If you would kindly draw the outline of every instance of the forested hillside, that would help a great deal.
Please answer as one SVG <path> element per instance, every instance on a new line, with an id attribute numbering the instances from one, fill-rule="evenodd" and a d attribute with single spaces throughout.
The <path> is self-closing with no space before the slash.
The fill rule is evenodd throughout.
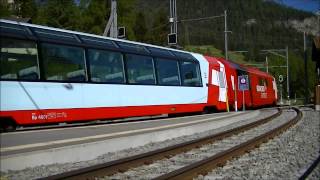
<path id="1" fill-rule="evenodd" d="M 229 36 L 229 51 L 247 51 L 247 53 L 241 54 L 232 53 L 230 57 L 232 60 L 250 64 L 264 61 L 266 55 L 261 53 L 261 49 L 283 49 L 288 45 L 289 49 L 291 97 L 298 96 L 302 96 L 304 91 L 303 86 L 304 81 L 303 72 L 303 34 L 300 29 L 313 33 L 308 36 L 308 47 L 311 48 L 311 42 L 314 32 L 319 33 L 316 17 L 306 25 L 307 28 L 301 27 L 302 21 L 315 15 L 305 12 L 282 6 L 270 0 L 230 0 L 226 1 L 220 0 L 177 0 L 178 20 L 221 15 L 225 9 L 228 13 L 228 30 L 233 31 Z M 110 11 L 110 1 L 88 0 L 69 1 L 59 0 L 16 0 L 14 4 L 0 3 L 0 18 L 12 17 L 31 18 L 32 23 L 73 30 L 97 34 L 102 34 L 106 25 Z M 170 26 L 168 22 L 169 12 L 169 0 L 118 0 L 118 25 L 126 27 L 127 33 L 127 39 L 137 41 L 166 46 Z M 224 44 L 224 18 L 211 19 L 211 20 L 194 22 L 178 23 L 179 45 L 188 50 L 199 52 L 212 55 L 223 56 Z M 310 91 L 313 90 L 315 79 L 314 66 L 309 60 L 309 85 Z M 280 65 L 284 65 L 285 60 L 280 57 L 269 55 L 269 65 L 273 66 Z M 286 75 L 286 69 L 282 68 L 274 68 L 269 71 L 276 76 L 280 74 Z"/>
<path id="2" fill-rule="evenodd" d="M 248 51 L 245 53 L 234 53 L 230 52 L 230 59 L 241 63 L 250 64 L 264 63 L 266 55 L 260 51 L 264 49 L 285 49 L 287 45 L 289 49 L 289 65 L 291 97 L 303 97 L 304 93 L 304 83 L 305 79 L 304 75 L 303 46 L 303 30 L 309 33 L 307 38 L 308 54 L 309 61 L 308 62 L 309 88 L 313 92 L 315 80 L 315 66 L 310 60 L 310 51 L 312 39 L 316 33 L 320 36 L 320 26 L 314 14 L 294 9 L 280 5 L 271 0 L 248 0 L 244 1 L 240 0 L 230 0 L 226 1 L 218 0 L 214 1 L 210 0 L 202 0 L 198 1 L 190 0 L 177 0 L 178 20 L 190 19 L 204 17 L 214 16 L 223 14 L 226 9 L 228 13 L 228 30 L 233 32 L 228 35 L 229 51 Z M 221 56 L 224 49 L 224 18 L 210 20 L 194 22 L 178 23 L 179 44 L 187 50 L 198 52 L 211 55 Z M 166 11 L 168 16 L 169 1 L 155 0 L 149 1 L 137 0 L 138 4 L 138 11 L 144 12 L 147 18 L 146 22 L 148 27 L 152 28 L 157 27 L 152 24 L 154 15 L 159 11 Z M 268 54 L 269 66 L 284 66 L 286 62 L 284 58 Z M 279 74 L 286 76 L 286 69 L 274 67 L 268 70 L 277 78 Z M 166 45 L 166 38 L 156 44 Z M 266 70 L 265 64 L 261 64 L 262 70 Z M 286 83 L 282 88 L 286 89 Z M 311 22 L 305 21 L 310 19 Z M 284 92 L 285 97 L 287 92 Z"/>
<path id="3" fill-rule="evenodd" d="M 197 1 L 191 0 L 177 0 L 178 20 L 221 15 L 226 9 L 228 13 L 228 30 L 232 31 L 232 34 L 229 34 L 229 49 L 234 50 L 248 50 L 251 58 L 256 57 L 258 51 L 267 48 L 284 48 L 287 44 L 293 49 L 300 48 L 303 41 L 303 37 L 301 33 L 289 26 L 292 20 L 301 20 L 313 16 L 313 14 L 281 6 L 271 1 L 253 0 L 245 0 L 247 1 L 237 0 L 220 1 L 204 0 Z M 213 45 L 220 49 L 224 48 L 224 18 L 211 19 L 211 20 L 181 23 L 178 24 L 179 36 L 179 42 L 182 46 L 189 45 Z M 148 18 L 148 22 L 152 22 L 153 15 L 159 10 L 163 9 L 168 11 L 168 1 L 158 0 L 147 1 L 139 0 L 138 10 L 145 12 Z"/>

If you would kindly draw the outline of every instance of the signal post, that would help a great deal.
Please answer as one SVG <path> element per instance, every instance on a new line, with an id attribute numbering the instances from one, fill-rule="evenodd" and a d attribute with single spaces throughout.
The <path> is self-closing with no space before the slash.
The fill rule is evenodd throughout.
<path id="1" fill-rule="evenodd" d="M 238 80 L 239 90 L 242 90 L 242 101 L 243 111 L 245 111 L 245 99 L 244 94 L 245 90 L 249 90 L 249 82 L 248 75 L 240 75 L 242 76 L 238 76 Z"/>

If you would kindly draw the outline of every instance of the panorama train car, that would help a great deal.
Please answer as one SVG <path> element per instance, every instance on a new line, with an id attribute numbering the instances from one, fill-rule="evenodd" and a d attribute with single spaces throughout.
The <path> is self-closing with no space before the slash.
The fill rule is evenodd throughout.
<path id="1" fill-rule="evenodd" d="M 0 104 L 0 124 L 2 129 L 13 129 L 17 126 L 83 121 L 166 114 L 172 114 L 218 110 L 226 110 L 227 102 L 231 104 L 236 98 L 232 97 L 230 77 L 234 78 L 234 84 L 236 84 L 239 70 L 229 64 L 225 60 L 193 53 L 151 45 L 89 34 L 12 21 L 0 20 L 1 31 Z M 269 101 L 254 101 L 254 103 L 269 103 Z M 265 75 L 252 70 L 251 74 Z M 268 76 L 268 85 L 272 76 Z M 240 101 L 238 107 L 242 106 Z M 231 97 L 228 101 L 228 95 Z"/>
<path id="2" fill-rule="evenodd" d="M 122 40 L 114 39 L 82 33 L 16 22 L 1 20 L 1 96 L 0 122 L 3 128 L 11 128 L 17 125 L 29 125 L 64 122 L 83 121 L 127 117 L 192 112 L 201 112 L 207 106 L 208 88 L 206 84 L 208 80 L 208 61 L 201 55 L 165 48 Z"/>

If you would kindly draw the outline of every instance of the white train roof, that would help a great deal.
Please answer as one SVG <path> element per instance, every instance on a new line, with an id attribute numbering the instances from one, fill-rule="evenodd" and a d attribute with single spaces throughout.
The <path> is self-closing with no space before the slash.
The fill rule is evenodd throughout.
<path id="1" fill-rule="evenodd" d="M 86 33 L 63 29 L 50 27 L 41 25 L 37 25 L 33 24 L 20 22 L 2 19 L 0 19 L 0 23 L 5 23 L 15 25 L 20 25 L 28 27 L 41 29 L 54 31 L 59 32 L 72 34 L 79 35 L 96 38 L 101 39 L 103 39 L 113 41 L 119 43 L 124 42 L 122 43 L 127 43 L 147 47 L 165 50 L 181 53 L 186 53 L 192 55 L 192 54 L 196 54 L 198 53 L 193 53 L 181 50 L 170 48 L 154 45 L 143 43 L 131 41 L 127 40 L 119 39 L 108 37 L 97 35 Z"/>

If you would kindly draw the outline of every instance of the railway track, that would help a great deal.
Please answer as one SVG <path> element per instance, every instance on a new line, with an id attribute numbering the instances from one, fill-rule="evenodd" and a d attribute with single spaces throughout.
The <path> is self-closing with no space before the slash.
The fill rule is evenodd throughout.
<path id="1" fill-rule="evenodd" d="M 294 118 L 278 127 L 271 130 L 245 142 L 230 148 L 226 150 L 212 156 L 208 158 L 191 164 L 182 168 L 176 170 L 164 175 L 160 176 L 154 179 L 160 180 L 165 179 L 192 179 L 197 176 L 201 174 L 201 175 L 205 175 L 213 169 L 226 163 L 226 161 L 236 157 L 238 157 L 245 153 L 246 153 L 253 149 L 259 147 L 263 143 L 264 143 L 286 130 L 290 127 L 296 123 L 302 118 L 302 114 L 300 110 L 296 108 L 294 108 L 297 114 Z"/>
<path id="2" fill-rule="evenodd" d="M 198 148 L 203 146 L 240 133 L 256 127 L 269 122 L 274 119 L 281 115 L 282 110 L 278 108 L 278 112 L 269 117 L 259 120 L 255 122 L 238 127 L 221 133 L 199 139 L 188 142 L 183 143 L 157 150 L 134 156 L 114 161 L 85 168 L 51 176 L 44 178 L 47 179 L 94 179 L 100 177 L 110 176 L 120 172 L 124 172 L 132 168 L 150 164 L 158 160 L 165 159 L 169 158 L 175 155 L 189 151 L 193 149 Z M 180 168 L 178 171 L 174 171 L 164 176 L 158 177 L 161 179 L 165 179 L 176 176 L 176 173 L 182 171 Z M 224 162 L 227 158 L 223 158 L 223 161 L 219 160 L 218 165 Z M 236 156 L 233 153 L 231 157 Z M 252 146 L 251 144 L 251 148 L 257 145 Z M 297 120 L 299 116 L 295 118 Z M 184 179 L 187 176 L 183 176 Z M 194 173 L 198 174 L 199 172 Z"/>
<path id="3" fill-rule="evenodd" d="M 299 176 L 299 180 L 305 180 L 314 170 L 318 165 L 320 162 L 320 156 L 318 156 L 318 157 L 306 170 L 301 176 L 300 178 Z"/>

